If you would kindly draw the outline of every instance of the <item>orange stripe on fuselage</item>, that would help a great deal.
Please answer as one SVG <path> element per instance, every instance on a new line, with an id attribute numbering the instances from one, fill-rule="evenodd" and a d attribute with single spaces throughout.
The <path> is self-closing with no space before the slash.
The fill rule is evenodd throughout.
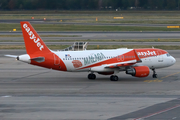
<path id="1" fill-rule="evenodd" d="M 132 50 L 128 52 L 121 55 L 116 56 L 116 57 L 105 60 L 91 65 L 89 65 L 78 69 L 83 69 L 99 66 L 109 64 L 111 64 L 123 62 L 135 60 L 137 59 L 135 54 L 134 50 Z M 153 57 L 151 56 L 156 56 L 160 55 L 167 54 L 167 52 L 163 50 L 159 49 L 149 48 L 146 48 L 142 49 L 135 49 L 138 55 L 141 59 L 144 58 Z M 123 55 L 123 60 L 122 58 Z M 119 60 L 117 59 L 120 58 Z"/>

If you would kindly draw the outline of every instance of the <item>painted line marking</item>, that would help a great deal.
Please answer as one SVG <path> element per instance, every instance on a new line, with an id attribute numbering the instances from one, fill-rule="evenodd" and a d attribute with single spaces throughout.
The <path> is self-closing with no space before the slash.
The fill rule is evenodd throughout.
<path id="1" fill-rule="evenodd" d="M 7 95 L 5 96 L 0 96 L 4 98 L 12 97 L 13 96 Z"/>
<path id="2" fill-rule="evenodd" d="M 174 117 L 171 119 L 176 119 L 178 117 Z"/>
<path id="3" fill-rule="evenodd" d="M 180 73 L 180 72 L 177 72 L 172 74 L 159 78 L 161 79 L 149 80 L 145 80 L 143 81 L 149 83 L 156 82 L 162 82 L 164 80 L 160 80 L 166 78 L 167 78 Z"/>
<path id="4" fill-rule="evenodd" d="M 156 79 L 154 80 L 145 80 L 144 82 L 150 83 L 155 82 L 162 82 L 163 80 Z"/>
<path id="5" fill-rule="evenodd" d="M 178 73 L 174 73 L 161 78 L 162 79 L 175 75 L 180 73 L 180 72 L 176 72 Z"/>
<path id="6" fill-rule="evenodd" d="M 159 114 L 167 112 L 176 108 L 180 107 L 180 104 L 177 105 L 170 108 L 168 108 L 164 110 L 154 113 L 151 114 L 143 117 L 133 119 L 136 120 L 143 120 L 143 119 L 151 117 Z"/>

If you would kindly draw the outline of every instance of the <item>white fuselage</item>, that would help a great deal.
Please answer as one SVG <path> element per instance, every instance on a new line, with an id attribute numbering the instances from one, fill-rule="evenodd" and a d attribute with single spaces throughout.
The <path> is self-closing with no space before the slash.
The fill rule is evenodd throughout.
<path id="1" fill-rule="evenodd" d="M 90 66 L 94 64 L 98 64 L 100 62 L 105 61 L 112 58 L 116 57 L 116 56 L 124 54 L 133 50 L 134 49 L 115 49 L 111 50 L 96 50 L 78 51 L 67 51 L 53 52 L 57 55 L 62 59 L 67 69 L 67 71 L 89 71 L 90 67 L 89 67 L 86 66 Z M 155 55 L 151 56 L 141 57 L 142 62 L 141 63 L 137 63 L 132 66 L 138 66 L 142 65 L 147 66 L 151 69 L 156 68 L 160 68 L 167 67 L 173 65 L 176 61 L 173 57 L 168 54 L 164 54 L 160 55 Z M 77 60 L 81 62 L 82 64 L 81 68 L 84 68 L 85 69 L 77 69 L 73 66 L 72 62 L 73 60 Z M 117 58 L 117 62 L 128 62 L 120 58 Z M 100 67 L 103 64 L 99 64 Z M 85 68 L 83 67 L 87 67 L 88 68 Z M 131 57 L 131 55 L 128 56 Z"/>

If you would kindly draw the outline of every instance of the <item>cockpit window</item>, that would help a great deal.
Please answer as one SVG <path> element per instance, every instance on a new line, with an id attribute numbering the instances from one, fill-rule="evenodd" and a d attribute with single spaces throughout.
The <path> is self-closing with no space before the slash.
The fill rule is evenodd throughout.
<path id="1" fill-rule="evenodd" d="M 168 57 L 172 56 L 168 53 L 166 54 L 167 56 Z"/>

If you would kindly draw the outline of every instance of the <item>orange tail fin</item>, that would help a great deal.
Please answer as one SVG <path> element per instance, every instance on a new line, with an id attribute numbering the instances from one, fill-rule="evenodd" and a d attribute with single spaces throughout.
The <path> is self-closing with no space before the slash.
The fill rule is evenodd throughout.
<path id="1" fill-rule="evenodd" d="M 28 54 L 41 53 L 45 53 L 50 52 L 49 48 L 48 48 L 37 33 L 29 22 L 25 21 L 21 21 L 23 22 L 20 22 L 21 26 L 24 39 L 26 49 L 27 53 Z"/>

